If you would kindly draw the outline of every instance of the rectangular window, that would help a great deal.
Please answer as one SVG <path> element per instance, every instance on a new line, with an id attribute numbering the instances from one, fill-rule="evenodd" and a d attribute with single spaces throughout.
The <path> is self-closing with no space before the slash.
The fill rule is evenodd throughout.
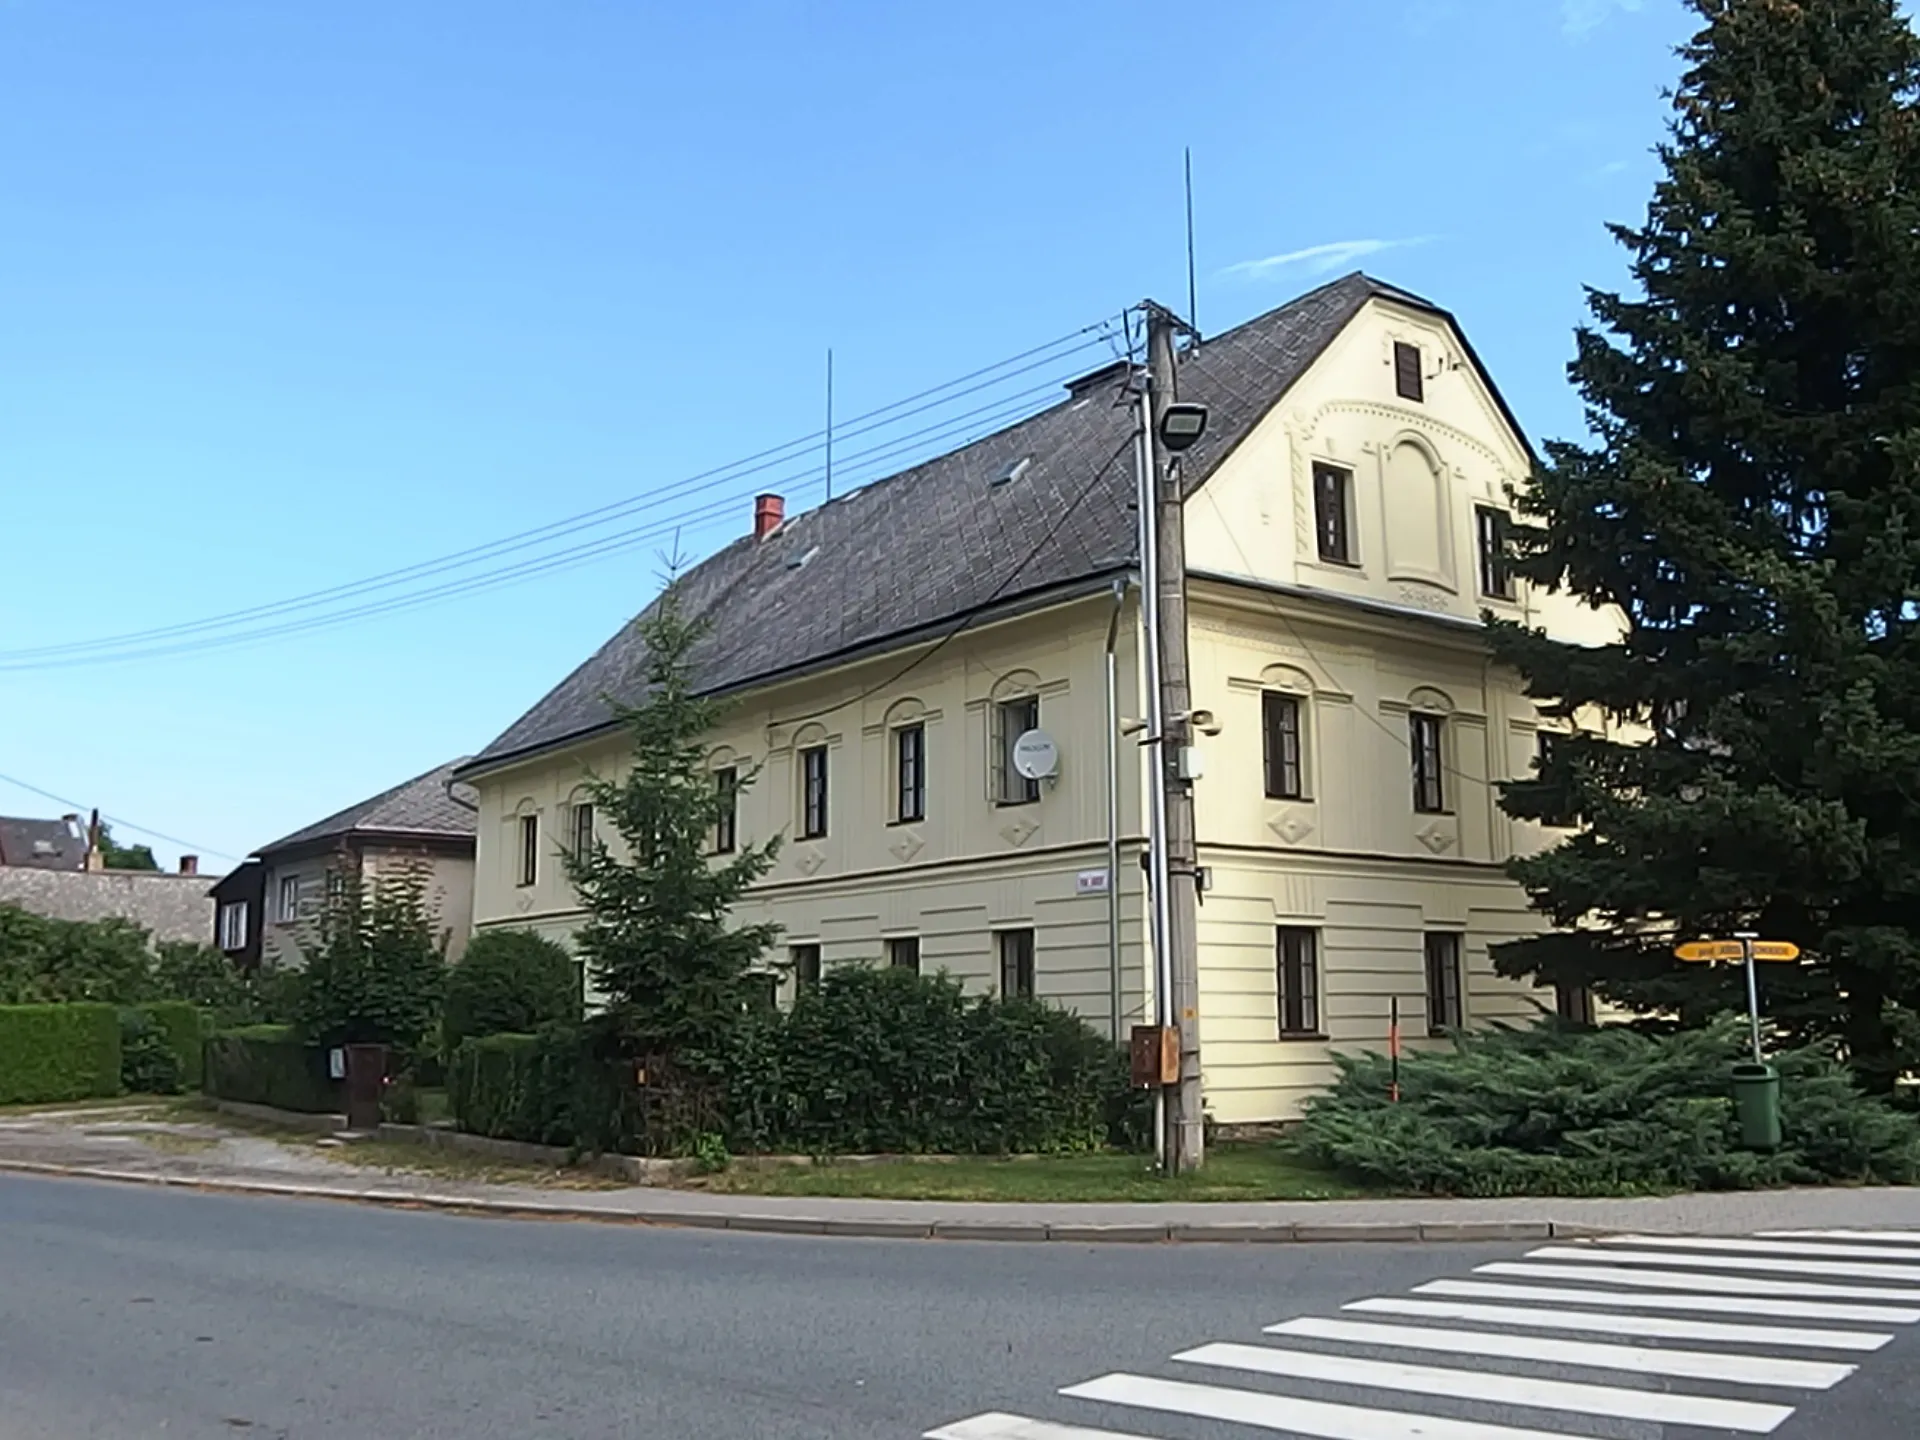
<path id="1" fill-rule="evenodd" d="M 1344 564 L 1353 563 L 1349 521 L 1350 507 L 1351 472 L 1338 467 L 1316 463 L 1313 468 L 1313 493 L 1318 555 L 1321 560 Z"/>
<path id="2" fill-rule="evenodd" d="M 1410 718 L 1410 736 L 1412 760 L 1413 801 L 1415 811 L 1421 813 L 1445 813 L 1445 795 L 1443 781 L 1443 716 L 1414 712 Z"/>
<path id="3" fill-rule="evenodd" d="M 1278 1028 L 1281 1037 L 1317 1036 L 1320 1032 L 1317 951 L 1318 934 L 1315 930 L 1299 927 L 1278 927 L 1276 933 Z"/>
<path id="4" fill-rule="evenodd" d="M 1562 1021 L 1576 1026 L 1589 1027 L 1593 1025 L 1593 1009 L 1591 992 L 1587 987 L 1560 985 L 1556 989 L 1556 1013 Z"/>
<path id="5" fill-rule="evenodd" d="M 1422 352 L 1418 346 L 1396 341 L 1393 350 L 1396 391 L 1399 397 L 1416 402 L 1424 401 Z"/>
<path id="6" fill-rule="evenodd" d="M 897 790 L 895 819 L 902 822 L 922 821 L 925 817 L 925 731 L 922 725 L 912 725 L 895 730 L 895 757 Z"/>
<path id="7" fill-rule="evenodd" d="M 908 969 L 918 973 L 920 968 L 920 941 L 918 937 L 897 937 L 886 940 L 887 961 L 890 967 Z"/>
<path id="8" fill-rule="evenodd" d="M 816 943 L 791 945 L 789 955 L 796 991 L 817 989 L 820 983 L 822 966 L 821 947 Z"/>
<path id="9" fill-rule="evenodd" d="M 828 832 L 828 748 L 823 745 L 801 750 L 802 817 L 801 836 L 807 839 L 823 838 Z"/>
<path id="10" fill-rule="evenodd" d="M 1001 930 L 997 935 L 999 954 L 1002 998 L 1032 998 L 1035 994 L 1035 937 L 1033 929 Z"/>
<path id="11" fill-rule="evenodd" d="M 1463 1022 L 1462 991 L 1461 936 L 1454 932 L 1430 932 L 1425 935 L 1425 951 L 1428 1029 L 1431 1036 L 1460 1028 Z"/>
<path id="12" fill-rule="evenodd" d="M 1546 730 L 1536 731 L 1536 752 L 1535 767 L 1536 775 L 1544 777 L 1554 763 L 1557 743 L 1561 737 L 1558 732 Z M 1578 815 L 1563 807 L 1554 807 L 1540 817 L 1539 823 L 1550 828 L 1575 828 L 1579 822 Z"/>
<path id="13" fill-rule="evenodd" d="M 218 933 L 219 946 L 223 951 L 232 952 L 244 949 L 247 944 L 247 919 L 248 903 L 244 900 L 223 903 L 219 910 Z"/>
<path id="14" fill-rule="evenodd" d="M 1296 799 L 1303 797 L 1301 754 L 1300 702 L 1297 697 L 1276 692 L 1262 692 L 1265 793 L 1269 798 Z"/>
<path id="15" fill-rule="evenodd" d="M 537 815 L 523 815 L 519 821 L 519 844 L 517 884 L 523 888 L 536 884 L 538 873 L 539 821 Z"/>
<path id="16" fill-rule="evenodd" d="M 1021 776 L 1014 763 L 1017 741 L 1021 735 L 1039 727 L 1039 700 L 1036 695 L 1000 703 L 994 711 L 997 728 L 995 755 L 995 801 L 1001 805 L 1018 805 L 1036 802 L 1040 797 L 1040 780 Z"/>
<path id="17" fill-rule="evenodd" d="M 718 804 L 713 837 L 713 851 L 717 854 L 731 854 L 737 847 L 738 767 L 726 767 L 714 771 L 714 783 Z"/>
<path id="18" fill-rule="evenodd" d="M 301 879 L 297 876 L 284 876 L 279 880 L 278 899 L 276 914 L 277 920 L 282 923 L 292 923 L 298 919 L 301 884 Z"/>
<path id="19" fill-rule="evenodd" d="M 1505 512 L 1487 507 L 1476 507 L 1475 513 L 1481 593 L 1491 597 L 1513 599 L 1514 585 L 1508 559 L 1509 520 Z"/>
<path id="20" fill-rule="evenodd" d="M 595 837 L 595 813 L 593 803 L 582 802 L 574 805 L 571 812 L 572 830 L 572 851 L 574 855 L 583 857 L 591 854 Z"/>

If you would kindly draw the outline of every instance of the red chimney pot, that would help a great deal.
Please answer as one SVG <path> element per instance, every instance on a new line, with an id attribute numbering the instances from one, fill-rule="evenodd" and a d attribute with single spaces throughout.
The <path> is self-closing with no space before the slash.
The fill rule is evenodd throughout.
<path id="1" fill-rule="evenodd" d="M 760 494 L 754 500 L 754 536 L 756 540 L 764 540 L 782 525 L 784 518 L 784 498 L 776 494 Z"/>

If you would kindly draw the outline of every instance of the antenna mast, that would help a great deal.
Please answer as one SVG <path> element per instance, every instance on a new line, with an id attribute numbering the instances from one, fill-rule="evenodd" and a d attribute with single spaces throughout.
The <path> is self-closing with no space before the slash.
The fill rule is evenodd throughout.
<path id="1" fill-rule="evenodd" d="M 1197 320 L 1197 291 L 1194 238 L 1193 193 L 1191 156 L 1191 150 L 1188 146 L 1184 151 L 1187 258 L 1189 289 L 1189 307 L 1186 321 L 1197 339 L 1199 331 Z"/>

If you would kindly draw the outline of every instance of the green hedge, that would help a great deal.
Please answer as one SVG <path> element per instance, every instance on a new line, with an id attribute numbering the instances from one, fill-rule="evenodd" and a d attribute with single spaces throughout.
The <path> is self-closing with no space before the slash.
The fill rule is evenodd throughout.
<path id="1" fill-rule="evenodd" d="M 756 1016 L 745 1025 L 727 1077 L 728 1143 L 740 1152 L 839 1153 L 1024 1153 L 1085 1151 L 1127 1138 L 1115 1132 L 1128 1098 L 1125 1057 L 1076 1016 L 1033 1000 L 966 997 L 958 980 L 895 968 L 842 967 L 799 996 L 790 1013 Z"/>
<path id="2" fill-rule="evenodd" d="M 572 1119 L 574 1094 L 583 1062 L 583 1036 L 571 1027 L 552 1027 L 540 1034 L 497 1034 L 466 1039 L 454 1053 L 447 1072 L 449 1106 L 460 1128 L 475 1134 L 539 1144 L 573 1145 L 577 1129 Z"/>
<path id="3" fill-rule="evenodd" d="M 48 1102 L 116 1095 L 120 1092 L 121 1052 L 119 1015 L 114 1005 L 75 1003 L 67 1004 L 0 1006 L 0 1104 Z"/>
<path id="4" fill-rule="evenodd" d="M 830 974 L 789 1011 L 745 1015 L 716 1081 L 638 1095 L 622 1078 L 631 1072 L 595 1055 L 604 1037 L 595 1026 L 550 1026 L 538 1035 L 499 1035 L 467 1040 L 449 1066 L 449 1101 L 461 1129 L 498 1138 L 650 1153 L 682 1153 L 718 1134 L 737 1153 L 1020 1153 L 1082 1151 L 1138 1139 L 1137 1096 L 1128 1089 L 1124 1056 L 1077 1017 L 1032 1001 L 966 997 L 957 981 L 890 968 L 847 967 Z"/>
<path id="5" fill-rule="evenodd" d="M 181 1087 L 192 1092 L 201 1088 L 204 1075 L 204 1026 L 202 1012 L 193 1003 L 178 1001 L 160 1001 L 141 1006 L 162 1034 L 177 1063 Z"/>
<path id="6" fill-rule="evenodd" d="M 1462 1033 L 1448 1050 L 1403 1056 L 1398 1104 L 1389 1099 L 1389 1060 L 1379 1055 L 1335 1056 L 1341 1074 L 1332 1089 L 1309 1100 L 1298 1138 L 1306 1153 L 1364 1182 L 1397 1190 L 1466 1196 L 1573 1195 L 1752 1188 L 1837 1182 L 1910 1183 L 1920 1179 L 1920 1121 L 1860 1092 L 1830 1052 L 1816 1048 L 1784 1051 L 1769 1058 L 1782 1075 L 1783 1147 L 1770 1155 L 1742 1150 L 1729 1098 L 1730 1067 L 1745 1058 L 1743 1025 L 1734 1022 L 1659 1038 L 1616 1026 L 1580 1034 L 1547 1027 Z"/>
<path id="7" fill-rule="evenodd" d="M 265 1105 L 305 1113 L 335 1113 L 345 1110 L 344 1085 L 329 1078 L 326 1049 L 305 1045 L 290 1026 L 260 1025 L 218 1032 L 205 1042 L 204 1091 L 215 1098 Z"/>

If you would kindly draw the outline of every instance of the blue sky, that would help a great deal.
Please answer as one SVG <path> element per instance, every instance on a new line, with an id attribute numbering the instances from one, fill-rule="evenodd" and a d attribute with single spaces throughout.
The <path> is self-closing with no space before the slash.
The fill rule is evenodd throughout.
<path id="1" fill-rule="evenodd" d="M 1533 436 L 1576 434 L 1581 412 L 1563 377 L 1586 283 L 1620 284 L 1623 260 L 1602 226 L 1643 212 L 1687 16 L 1675 0 L 1272 0 L 1255 3 L 749 4 L 415 0 L 379 6 L 0 0 L 0 646 L 0 774 L 231 856 L 489 740 L 647 601 L 671 526 L 696 556 L 747 528 L 750 490 L 776 479 L 801 506 L 821 498 L 814 455 L 690 495 L 675 482 L 820 428 L 824 349 L 834 348 L 838 415 L 868 411 L 1097 322 L 1148 294 L 1185 308 L 1181 146 L 1194 148 L 1200 328 L 1220 330 L 1357 265 L 1453 308 Z M 19 654 L 188 622 L 345 584 L 616 502 L 664 493 L 617 528 L 659 527 L 588 564 L 348 623 L 183 649 L 100 665 L 101 651 Z M 983 397 L 1000 400 L 1106 358 L 1095 337 Z M 0 781 L 0 813 L 57 814 L 62 806 Z"/>

